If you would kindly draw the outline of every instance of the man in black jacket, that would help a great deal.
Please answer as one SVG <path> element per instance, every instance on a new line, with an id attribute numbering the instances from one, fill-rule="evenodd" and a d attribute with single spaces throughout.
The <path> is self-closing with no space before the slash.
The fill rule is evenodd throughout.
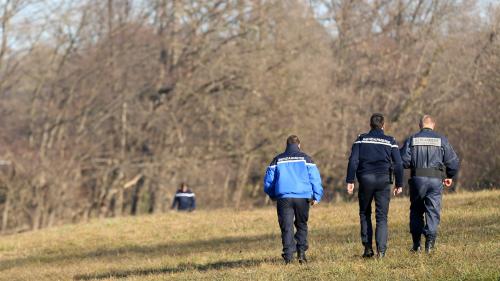
<path id="1" fill-rule="evenodd" d="M 360 135 L 354 143 L 349 161 L 346 180 L 348 193 L 353 194 L 355 177 L 359 183 L 359 190 L 358 194 L 359 202 L 359 210 L 361 230 L 361 238 L 364 249 L 363 257 L 372 257 L 374 254 L 372 247 L 372 239 L 373 233 L 371 219 L 371 203 L 375 198 L 376 214 L 376 234 L 375 234 L 378 256 L 380 258 L 384 257 L 386 252 L 388 232 L 387 225 L 387 219 L 391 194 L 392 174 L 395 173 L 396 185 L 393 193 L 396 195 L 402 192 L 403 170 L 401 159 L 397 143 L 393 137 L 385 135 L 383 130 L 384 126 L 384 115 L 376 113 L 371 116 L 370 121 L 371 130 L 368 133 Z"/>
<path id="2" fill-rule="evenodd" d="M 195 210 L 196 206 L 195 194 L 189 189 L 188 188 L 187 184 L 183 183 L 182 183 L 179 190 L 178 189 L 176 193 L 171 208 L 175 210 L 176 206 L 178 211 L 187 211 L 191 212 L 191 211 Z"/>
<path id="3" fill-rule="evenodd" d="M 412 251 L 419 252 L 421 247 L 421 237 L 422 233 L 426 237 L 425 248 L 426 253 L 430 253 L 434 246 L 437 234 L 437 231 L 440 220 L 440 208 L 441 204 L 443 183 L 448 187 L 452 185 L 452 178 L 457 174 L 459 166 L 459 159 L 452 147 L 446 138 L 434 132 L 435 123 L 432 117 L 428 115 L 424 115 L 419 123 L 421 131 L 409 137 L 405 142 L 401 150 L 401 155 L 404 168 L 411 169 L 411 177 L 409 181 L 411 206 L 410 207 L 410 231 L 412 234 L 413 244 Z"/>

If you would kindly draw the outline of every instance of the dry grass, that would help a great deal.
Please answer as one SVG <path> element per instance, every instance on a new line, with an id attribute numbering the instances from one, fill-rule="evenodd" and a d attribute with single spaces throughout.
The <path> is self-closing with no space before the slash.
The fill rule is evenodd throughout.
<path id="1" fill-rule="evenodd" d="M 276 214 L 273 208 L 237 212 L 229 210 L 211 211 L 201 211 L 189 214 L 172 213 L 160 215 L 101 220 L 85 224 L 64 226 L 40 231 L 4 237 L 0 237 L 0 280 L 195 280 L 199 279 L 212 280 L 500 280 L 500 190 L 445 196 L 441 228 L 436 251 L 432 256 L 411 254 L 408 250 L 411 242 L 408 230 L 408 215 L 409 203 L 407 198 L 392 200 L 389 218 L 390 230 L 388 257 L 383 260 L 363 260 L 360 256 L 361 250 L 356 203 L 345 203 L 333 205 L 321 205 L 311 210 L 309 264 L 304 266 L 296 265 L 283 266 L 279 257 L 281 250 Z"/>

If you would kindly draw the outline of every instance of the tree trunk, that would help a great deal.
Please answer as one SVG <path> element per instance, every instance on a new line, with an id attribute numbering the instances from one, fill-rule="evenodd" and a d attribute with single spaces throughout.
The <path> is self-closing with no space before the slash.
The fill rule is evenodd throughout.
<path id="1" fill-rule="evenodd" d="M 2 234 L 6 233 L 8 225 L 9 212 L 10 210 L 11 201 L 10 196 L 11 198 L 10 190 L 7 186 L 6 202 L 5 200 L 4 208 L 2 214 L 2 219 L 1 232 Z"/>
<path id="2" fill-rule="evenodd" d="M 238 174 L 237 182 L 236 186 L 235 195 L 233 199 L 234 200 L 236 209 L 239 209 L 244 192 L 245 187 L 247 182 L 253 156 L 244 155 L 240 165 L 240 168 Z"/>
<path id="3" fill-rule="evenodd" d="M 230 175 L 228 172 L 226 175 L 226 178 L 224 182 L 222 196 L 223 207 L 225 208 L 229 205 L 227 203 L 229 188 L 230 179 Z"/>

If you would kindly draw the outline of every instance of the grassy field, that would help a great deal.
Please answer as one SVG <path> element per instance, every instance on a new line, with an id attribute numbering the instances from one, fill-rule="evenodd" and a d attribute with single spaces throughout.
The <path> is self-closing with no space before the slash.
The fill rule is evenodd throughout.
<path id="1" fill-rule="evenodd" d="M 269 208 L 237 212 L 229 210 L 203 211 L 187 214 L 170 213 L 161 215 L 99 220 L 84 224 L 63 226 L 30 233 L 0 237 L 0 280 L 222 280 L 500 280 L 500 191 L 483 191 L 485 192 L 445 195 L 440 233 L 437 244 L 437 250 L 433 255 L 412 254 L 408 251 L 411 243 L 408 227 L 409 199 L 394 199 L 391 204 L 389 218 L 389 246 L 386 259 L 361 259 L 362 246 L 359 241 L 358 211 L 356 203 L 325 204 L 312 208 L 310 216 L 310 236 L 309 265 L 283 265 L 280 258 L 281 246 L 275 208 Z"/>

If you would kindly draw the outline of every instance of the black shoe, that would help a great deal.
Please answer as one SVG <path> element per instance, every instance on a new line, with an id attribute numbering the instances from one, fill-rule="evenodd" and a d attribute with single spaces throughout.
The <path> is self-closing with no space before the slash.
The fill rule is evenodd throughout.
<path id="1" fill-rule="evenodd" d="M 385 256 L 385 251 L 382 251 L 377 253 L 377 258 L 384 258 Z"/>
<path id="2" fill-rule="evenodd" d="M 365 246 L 364 252 L 362 256 L 364 258 L 370 258 L 374 256 L 374 254 L 373 250 L 371 246 Z"/>
<path id="3" fill-rule="evenodd" d="M 305 252 L 306 251 L 298 251 L 297 253 L 297 257 L 300 264 L 303 264 L 308 262 L 307 259 Z"/>
<path id="4" fill-rule="evenodd" d="M 428 255 L 429 254 L 434 250 L 435 242 L 436 239 L 435 236 L 431 235 L 427 236 L 426 235 L 425 247 L 425 251 Z"/>
<path id="5" fill-rule="evenodd" d="M 291 257 L 286 256 L 283 252 L 282 257 L 284 259 L 284 263 L 287 264 L 289 264 L 293 262 L 293 256 Z"/>
<path id="6" fill-rule="evenodd" d="M 421 246 L 419 245 L 415 245 L 415 243 L 410 251 L 411 252 L 416 253 L 420 253 L 421 251 Z"/>

